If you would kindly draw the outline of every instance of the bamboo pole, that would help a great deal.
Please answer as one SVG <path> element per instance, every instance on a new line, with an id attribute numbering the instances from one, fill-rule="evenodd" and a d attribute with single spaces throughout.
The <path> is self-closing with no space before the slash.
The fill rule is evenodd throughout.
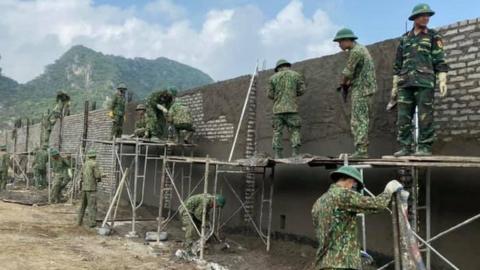
<path id="1" fill-rule="evenodd" d="M 164 196 L 164 187 L 166 178 L 167 154 L 167 147 L 164 147 L 164 155 L 162 167 L 162 171 L 159 189 L 160 193 L 159 194 L 159 206 L 158 213 L 157 234 L 157 244 L 159 244 L 160 240 L 160 233 L 162 225 L 163 219 Z"/>
<path id="2" fill-rule="evenodd" d="M 239 133 L 243 120 L 248 103 L 255 78 L 257 76 L 258 68 L 258 60 L 255 69 L 252 75 L 247 93 L 239 121 L 237 125 L 237 127 L 234 139 L 228 160 L 230 162 L 232 159 L 235 149 Z"/>
<path id="3" fill-rule="evenodd" d="M 129 168 L 127 168 L 122 178 L 115 194 L 110 204 L 104 219 L 102 223 L 102 227 L 105 227 L 106 224 L 109 218 L 110 218 L 111 212 L 113 209 L 113 205 L 116 203 L 116 206 L 118 207 L 118 203 L 115 202 L 117 201 L 116 200 L 120 201 L 121 192 L 122 192 L 126 177 L 128 173 Z M 114 219 L 113 219 L 112 224 L 113 226 L 113 223 Z M 115 209 L 115 214 L 116 212 L 116 207 Z"/>
<path id="4" fill-rule="evenodd" d="M 201 237 L 200 235 L 200 260 L 203 260 L 204 256 L 205 239 L 206 221 L 206 213 L 208 200 L 204 200 L 202 212 Z M 205 198 L 208 198 L 208 186 L 209 164 L 209 158 L 208 154 L 205 165 L 204 194 Z"/>
<path id="5" fill-rule="evenodd" d="M 401 270 L 401 263 L 399 246 L 400 238 L 399 240 L 400 234 L 399 236 L 398 212 L 397 203 L 395 198 L 392 198 L 391 202 L 392 204 L 392 217 L 393 233 L 394 253 L 395 270 Z"/>
<path id="6" fill-rule="evenodd" d="M 48 153 L 48 166 L 47 171 L 48 189 L 48 202 L 50 205 L 51 201 L 51 157 L 50 148 L 47 149 Z"/>

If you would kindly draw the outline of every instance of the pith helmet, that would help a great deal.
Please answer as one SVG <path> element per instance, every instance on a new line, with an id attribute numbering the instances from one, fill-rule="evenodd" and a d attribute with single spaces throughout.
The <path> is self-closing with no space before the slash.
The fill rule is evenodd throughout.
<path id="1" fill-rule="evenodd" d="M 59 150 L 58 149 L 52 148 L 50 151 L 50 155 L 53 156 L 59 156 L 60 154 Z"/>
<path id="2" fill-rule="evenodd" d="M 359 38 L 354 34 L 352 30 L 347 28 L 344 28 L 339 30 L 333 40 L 335 42 L 337 42 L 344 39 L 350 39 L 355 40 Z"/>
<path id="3" fill-rule="evenodd" d="M 350 166 L 343 166 L 338 169 L 330 174 L 331 179 L 335 181 L 336 181 L 342 177 L 347 176 L 352 178 L 356 180 L 360 185 L 359 190 L 363 189 L 364 185 L 363 177 L 362 176 L 359 170 L 354 167 Z"/>
<path id="4" fill-rule="evenodd" d="M 422 14 L 425 14 L 429 16 L 433 16 L 435 13 L 430 7 L 428 4 L 422 3 L 423 4 L 418 4 L 414 7 L 410 16 L 409 15 L 409 20 L 413 21 L 418 16 Z"/>
<path id="5" fill-rule="evenodd" d="M 123 83 L 119 83 L 117 87 L 118 90 L 123 91 L 127 90 L 127 88 L 126 84 L 122 82 Z"/>
<path id="6" fill-rule="evenodd" d="M 286 66 L 290 67 L 291 65 L 291 63 L 290 63 L 284 59 L 281 59 L 277 61 L 275 69 L 275 72 L 277 72 L 280 67 Z"/>
<path id="7" fill-rule="evenodd" d="M 218 193 L 215 197 L 216 201 L 216 205 L 218 205 L 218 206 L 223 208 L 226 202 L 226 201 L 223 195 L 219 194 Z"/>
<path id="8" fill-rule="evenodd" d="M 90 158 L 95 158 L 97 154 L 98 153 L 94 150 L 89 150 L 87 153 L 87 157 Z"/>
<path id="9" fill-rule="evenodd" d="M 146 110 L 146 106 L 143 104 L 138 104 L 136 107 L 136 111 L 145 111 Z"/>

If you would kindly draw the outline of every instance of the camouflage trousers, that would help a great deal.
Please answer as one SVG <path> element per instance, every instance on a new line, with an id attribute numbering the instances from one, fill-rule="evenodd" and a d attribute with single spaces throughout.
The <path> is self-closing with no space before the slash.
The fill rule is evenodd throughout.
<path id="1" fill-rule="evenodd" d="M 0 173 L 0 190 L 6 190 L 6 189 L 8 174 L 2 171 Z"/>
<path id="2" fill-rule="evenodd" d="M 167 138 L 167 125 L 165 117 L 163 115 L 157 116 L 151 113 L 149 115 L 147 112 L 146 125 L 147 137 Z"/>
<path id="3" fill-rule="evenodd" d="M 111 137 L 113 140 L 113 137 L 119 138 L 122 136 L 123 132 L 123 128 L 124 116 L 122 115 L 115 115 L 113 120 L 111 133 Z"/>
<path id="4" fill-rule="evenodd" d="M 281 151 L 283 148 L 282 143 L 283 135 L 283 131 L 286 127 L 290 134 L 290 139 L 292 147 L 298 149 L 301 145 L 301 136 L 300 132 L 301 126 L 301 119 L 298 113 L 280 113 L 273 115 L 272 123 L 273 129 L 273 135 L 272 146 L 275 151 Z"/>
<path id="5" fill-rule="evenodd" d="M 39 188 L 44 188 L 47 186 L 46 175 L 46 170 L 36 169 L 34 167 L 33 174 L 34 172 L 34 177 L 36 182 L 36 186 Z"/>
<path id="6" fill-rule="evenodd" d="M 357 149 L 367 150 L 369 143 L 368 135 L 369 131 L 370 114 L 373 95 L 364 96 L 352 94 L 351 127 L 351 131 L 353 136 L 355 148 Z M 353 90 L 352 93 L 356 93 Z"/>
<path id="7" fill-rule="evenodd" d="M 190 248 L 194 242 L 194 236 L 197 234 L 195 230 L 195 226 L 197 227 L 200 231 L 201 225 L 201 221 L 198 220 L 194 215 L 190 213 L 190 215 L 192 218 L 196 226 L 193 225 L 190 219 L 187 211 L 182 211 L 181 215 L 182 217 L 182 225 L 185 229 L 185 246 L 186 248 Z"/>
<path id="8" fill-rule="evenodd" d="M 404 147 L 411 147 L 414 143 L 414 126 L 413 121 L 416 107 L 418 107 L 418 124 L 419 128 L 418 147 L 430 150 L 434 141 L 435 135 L 434 122 L 433 124 L 434 114 L 433 104 L 434 102 L 434 89 L 430 88 L 414 87 L 404 88 L 399 90 L 398 97 L 398 119 L 397 123 L 398 127 L 398 134 L 397 141 Z"/>
<path id="9" fill-rule="evenodd" d="M 80 202 L 80 206 L 78 214 L 77 223 L 78 225 L 82 225 L 85 214 L 85 211 L 87 211 L 87 217 L 88 217 L 86 225 L 90 227 L 95 227 L 96 225 L 97 203 L 96 191 L 82 191 L 81 193 Z"/>
<path id="10" fill-rule="evenodd" d="M 52 202 L 55 203 L 60 203 L 61 199 L 61 193 L 66 186 L 70 180 L 70 178 L 66 175 L 56 174 L 54 177 L 52 191 Z"/>
<path id="11" fill-rule="evenodd" d="M 41 139 L 42 144 L 46 144 L 47 145 L 49 144 L 50 136 L 52 129 L 52 127 L 49 123 L 49 126 L 43 128 L 41 135 L 42 137 L 42 141 Z"/>
<path id="12" fill-rule="evenodd" d="M 181 138 L 182 142 L 189 143 L 192 136 L 195 131 L 195 130 L 192 124 L 190 123 L 185 123 L 183 124 L 178 124 L 174 125 L 175 132 L 174 137 L 175 141 L 179 141 L 177 140 Z"/>

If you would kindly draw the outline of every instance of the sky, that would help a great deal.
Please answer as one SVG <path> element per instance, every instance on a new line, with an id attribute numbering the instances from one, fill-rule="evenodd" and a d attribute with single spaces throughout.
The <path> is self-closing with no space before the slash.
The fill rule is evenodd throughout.
<path id="1" fill-rule="evenodd" d="M 369 44 L 400 36 L 405 30 L 405 23 L 413 7 L 418 1 L 404 0 L 184 0 L 0 0 L 0 65 L 3 74 L 21 82 L 29 81 L 42 73 L 46 65 L 51 64 L 72 46 L 80 44 L 106 54 L 120 55 L 128 58 L 141 57 L 151 59 L 166 57 L 198 68 L 210 75 L 216 81 L 251 73 L 257 62 L 270 69 L 280 57 L 293 62 L 339 52 L 338 45 L 331 41 L 337 30 L 343 27 L 351 28 L 359 37 L 359 43 Z M 437 14 L 430 20 L 430 26 L 436 27 L 467 19 L 479 17 L 480 1 L 468 0 L 442 1 L 437 0 L 427 2 Z"/>

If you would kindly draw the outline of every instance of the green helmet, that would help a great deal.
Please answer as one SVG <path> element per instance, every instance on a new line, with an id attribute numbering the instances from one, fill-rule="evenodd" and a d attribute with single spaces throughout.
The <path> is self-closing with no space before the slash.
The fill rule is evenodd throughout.
<path id="1" fill-rule="evenodd" d="M 338 31 L 334 39 L 332 40 L 335 42 L 337 42 L 344 39 L 350 39 L 355 40 L 359 38 L 354 34 L 352 30 L 347 28 L 343 28 Z"/>
<path id="2" fill-rule="evenodd" d="M 57 93 L 56 100 L 58 101 L 67 102 L 65 101 L 70 101 L 70 96 L 66 93 L 62 91 L 58 91 Z"/>
<path id="3" fill-rule="evenodd" d="M 291 63 L 290 63 L 284 59 L 281 59 L 277 61 L 275 69 L 275 72 L 277 72 L 280 67 L 286 66 L 290 67 L 291 65 Z"/>
<path id="4" fill-rule="evenodd" d="M 117 87 L 118 90 L 123 91 L 127 90 L 127 88 L 126 84 L 122 82 L 123 83 L 119 83 Z"/>
<path id="5" fill-rule="evenodd" d="M 219 194 L 217 194 L 216 196 L 215 194 L 216 205 L 223 208 L 226 202 L 226 201 L 223 195 Z"/>
<path id="6" fill-rule="evenodd" d="M 363 189 L 364 185 L 363 177 L 362 176 L 360 172 L 357 168 L 350 166 L 343 166 L 338 169 L 330 174 L 331 179 L 335 181 L 339 179 L 343 176 L 347 176 L 352 178 L 356 180 L 360 185 L 359 190 Z"/>
<path id="7" fill-rule="evenodd" d="M 52 148 L 50 151 L 50 155 L 53 156 L 59 156 L 60 154 L 59 150 L 55 148 Z"/>
<path id="8" fill-rule="evenodd" d="M 146 106 L 143 104 L 138 104 L 136 107 L 136 111 L 142 111 L 140 110 L 145 111 L 146 110 Z"/>
<path id="9" fill-rule="evenodd" d="M 95 158 L 97 154 L 95 150 L 92 149 L 87 152 L 87 157 L 90 158 Z"/>
<path id="10" fill-rule="evenodd" d="M 178 91 L 176 87 L 170 87 L 166 90 L 173 96 L 176 97 L 178 93 Z"/>
<path id="11" fill-rule="evenodd" d="M 7 149 L 7 145 L 3 144 L 4 145 L 0 145 L 0 151 L 6 151 Z"/>
<path id="12" fill-rule="evenodd" d="M 433 16 L 435 13 L 430 7 L 428 4 L 422 3 L 423 4 L 419 4 L 414 7 L 410 16 L 409 15 L 409 20 L 413 21 L 417 17 L 420 15 L 425 14 L 429 16 Z"/>

